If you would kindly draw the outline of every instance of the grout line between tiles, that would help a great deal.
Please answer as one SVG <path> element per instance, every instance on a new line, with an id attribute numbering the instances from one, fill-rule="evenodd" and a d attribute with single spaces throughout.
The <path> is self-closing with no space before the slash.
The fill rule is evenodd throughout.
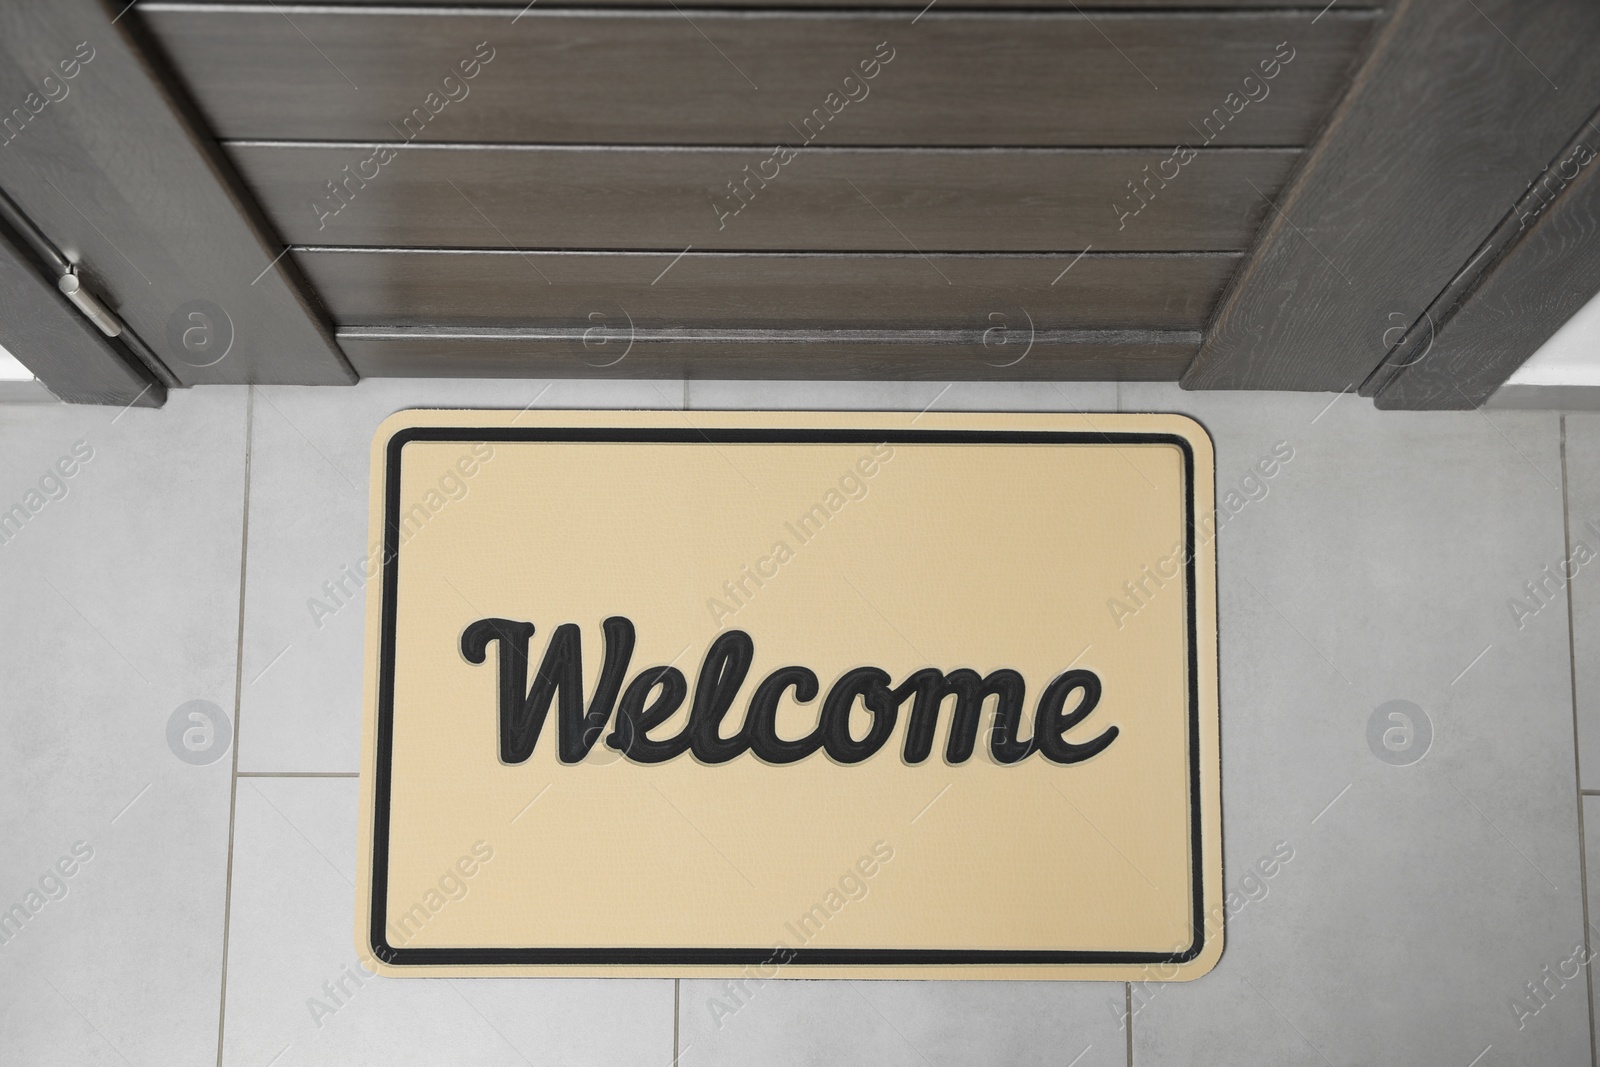
<path id="1" fill-rule="evenodd" d="M 230 777 L 229 810 L 219 1003 L 217 1050 L 217 1067 L 222 1067 L 228 969 L 229 933 L 231 918 L 231 887 L 238 779 L 239 728 L 242 697 L 243 648 L 251 466 L 253 435 L 253 386 L 247 384 L 241 540 L 241 549 L 234 713 Z"/>
<path id="2" fill-rule="evenodd" d="M 1126 1061 L 1127 1067 L 1133 1067 L 1134 1056 L 1133 1043 L 1133 1015 L 1131 999 L 1131 983 L 1125 983 L 1125 1007 L 1124 1024 L 1126 1039 Z M 1118 411 L 1120 411 L 1120 382 L 1118 388 Z"/>
<path id="3" fill-rule="evenodd" d="M 1577 805 L 1577 826 L 1581 912 L 1583 921 L 1584 944 L 1588 961 L 1585 967 L 1588 1012 L 1590 1021 L 1591 1066 L 1600 1065 L 1600 1053 L 1597 1053 L 1594 1011 L 1594 986 L 1592 942 L 1588 904 L 1586 844 L 1584 822 L 1584 792 L 1582 785 L 1576 677 L 1576 661 L 1572 581 L 1566 583 L 1566 597 L 1569 655 L 1569 679 L 1573 716 L 1574 772 L 1578 788 Z M 1564 414 L 1559 421 L 1562 503 L 1563 559 L 1572 559 L 1566 428 L 1566 418 Z"/>
<path id="4" fill-rule="evenodd" d="M 679 1048 L 680 1036 L 680 979 L 674 978 L 673 983 L 674 1001 L 673 1014 L 672 1067 L 677 1067 L 680 1054 Z"/>

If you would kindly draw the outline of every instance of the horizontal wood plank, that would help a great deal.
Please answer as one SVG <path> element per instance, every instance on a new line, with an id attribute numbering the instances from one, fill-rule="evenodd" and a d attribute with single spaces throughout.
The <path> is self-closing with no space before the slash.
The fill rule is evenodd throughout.
<path id="1" fill-rule="evenodd" d="M 610 149 L 410 146 L 382 165 L 370 165 L 378 145 L 230 144 L 231 154 L 285 239 L 298 245 L 571 249 L 885 251 L 1230 251 L 1244 248 L 1270 208 L 1251 186 L 1272 196 L 1286 180 L 1298 157 L 1297 150 L 1208 149 L 1180 167 L 1166 150 L 809 149 L 793 159 L 762 187 L 766 149 Z"/>
<path id="2" fill-rule="evenodd" d="M 1197 331 L 1149 332 L 1129 331 L 1038 333 L 1028 345 L 1007 337 L 1003 343 L 982 331 L 795 331 L 787 334 L 757 331 L 639 331 L 619 336 L 582 330 L 456 331 L 346 327 L 336 331 L 341 346 L 364 377 L 563 377 L 897 380 L 1175 380 L 1199 346 Z"/>
<path id="3" fill-rule="evenodd" d="M 1146 255 L 914 255 L 699 253 L 545 253 L 373 250 L 301 250 L 295 256 L 340 325 L 536 325 L 597 328 L 597 335 L 635 327 L 896 328 L 977 328 L 1024 337 L 1029 330 L 1073 327 L 1199 329 L 1239 260 L 1238 254 Z"/>
<path id="4" fill-rule="evenodd" d="M 335 8 L 151 3 L 135 9 L 165 49 L 219 136 L 231 139 L 415 140 L 570 144 L 1087 145 L 1304 145 L 1338 96 L 1374 19 L 1371 10 L 1330 10 L 1313 26 L 1307 11 L 1069 12 L 867 12 L 686 9 L 563 10 Z"/>

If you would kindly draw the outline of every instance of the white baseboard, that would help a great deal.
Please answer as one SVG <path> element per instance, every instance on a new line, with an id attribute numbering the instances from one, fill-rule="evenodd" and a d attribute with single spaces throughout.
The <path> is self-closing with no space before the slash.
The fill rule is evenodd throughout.
<path id="1" fill-rule="evenodd" d="M 0 403 L 57 403 L 57 399 L 38 380 L 0 380 Z"/>
<path id="2" fill-rule="evenodd" d="M 1589 411 L 1600 410 L 1600 385 L 1544 385 L 1507 383 L 1499 388 L 1485 403 L 1484 407 L 1502 409 L 1560 410 Z"/>

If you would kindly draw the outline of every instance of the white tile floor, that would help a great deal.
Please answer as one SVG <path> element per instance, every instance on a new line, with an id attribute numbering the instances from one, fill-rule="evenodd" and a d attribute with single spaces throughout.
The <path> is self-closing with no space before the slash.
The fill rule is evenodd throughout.
<path id="1" fill-rule="evenodd" d="M 369 381 L 351 389 L 214 388 L 175 393 L 162 411 L 0 404 L 0 512 L 37 490 L 47 502 L 0 551 L 0 908 L 39 906 L 0 947 L 0 1062 L 8 1065 L 623 1064 L 900 1064 L 1557 1065 L 1593 1063 L 1589 977 L 1568 964 L 1587 936 L 1579 777 L 1587 787 L 1589 857 L 1600 853 L 1600 559 L 1542 597 L 1527 592 L 1585 541 L 1600 553 L 1600 417 L 1523 412 L 1380 414 L 1356 397 L 1183 393 L 1171 386 L 643 382 Z M 1295 457 L 1224 522 L 1220 535 L 1225 847 L 1229 878 L 1283 842 L 1295 857 L 1240 908 L 1216 972 L 1187 985 L 785 982 L 768 985 L 719 1028 L 706 1008 L 716 984 L 684 981 L 385 981 L 357 972 L 351 934 L 362 627 L 360 602 L 316 621 L 305 603 L 365 553 L 368 440 L 383 416 L 408 406 L 524 406 L 1173 410 L 1199 417 L 1217 441 L 1219 493 L 1237 486 L 1256 459 L 1286 441 Z M 1368 744 L 1369 719 L 1395 699 L 1420 707 L 1432 729 L 1425 757 L 1406 766 L 1383 761 Z M 197 751 L 168 747 L 170 719 L 196 699 L 225 710 L 205 747 L 204 721 L 177 715 Z"/>

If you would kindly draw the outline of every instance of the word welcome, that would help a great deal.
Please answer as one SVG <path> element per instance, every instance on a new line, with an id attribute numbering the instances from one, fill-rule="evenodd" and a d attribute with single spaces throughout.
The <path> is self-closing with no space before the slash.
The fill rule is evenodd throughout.
<path id="1" fill-rule="evenodd" d="M 81 69 L 96 57 L 96 50 L 85 40 L 77 45 L 72 56 L 57 63 L 61 78 L 57 79 L 54 74 L 46 74 L 41 80 L 42 96 L 37 92 L 29 92 L 24 98 L 20 107 L 13 107 L 0 123 L 0 146 L 8 145 L 51 103 L 59 103 L 68 96 L 71 87 L 65 83 L 81 73 Z"/>
<path id="2" fill-rule="evenodd" d="M 468 624 L 460 638 L 460 652 L 470 664 L 484 664 L 490 644 L 498 644 L 498 708 L 500 761 L 511 766 L 528 760 L 534 751 L 553 699 L 559 698 L 556 753 L 563 764 L 577 764 L 586 757 L 615 713 L 615 726 L 604 742 L 632 762 L 655 765 L 689 752 L 702 764 L 721 764 L 748 752 L 769 765 L 793 764 L 821 750 L 832 760 L 845 765 L 862 762 L 883 748 L 897 724 L 901 704 L 913 700 L 902 751 L 905 763 L 918 764 L 929 758 L 942 702 L 954 695 L 945 762 L 960 765 L 973 755 L 981 710 L 990 697 L 997 698 L 989 744 L 991 758 L 1002 765 L 1017 764 L 1037 750 L 1049 762 L 1072 765 L 1094 757 L 1112 743 L 1120 730 L 1113 724 L 1092 740 L 1074 744 L 1064 736 L 1088 717 L 1100 702 L 1100 677 L 1085 669 L 1068 670 L 1053 678 L 1038 698 L 1031 738 L 1019 735 L 1026 685 L 1021 673 L 1005 668 L 980 677 L 973 669 L 920 668 L 894 688 L 889 673 L 875 667 L 856 667 L 839 676 L 823 701 L 816 729 L 804 738 L 786 741 L 775 731 L 779 701 L 792 688 L 796 704 L 809 704 L 819 695 L 818 675 L 801 665 L 777 668 L 756 686 L 740 730 L 731 737 L 723 736 L 723 722 L 743 687 L 754 659 L 754 642 L 746 632 L 732 629 L 717 636 L 704 656 L 686 724 L 675 738 L 649 737 L 684 704 L 689 689 L 683 673 L 669 665 L 644 668 L 623 688 L 635 644 L 635 624 L 623 616 L 604 619 L 605 658 L 586 711 L 583 705 L 582 637 L 578 625 L 564 622 L 552 634 L 530 689 L 527 679 L 534 623 L 491 617 Z M 873 721 L 865 736 L 857 740 L 851 729 L 851 715 L 859 699 Z M 1082 695 L 1069 713 L 1066 702 L 1077 693 Z"/>
<path id="3" fill-rule="evenodd" d="M 841 84 L 842 93 L 834 90 L 824 98 L 822 107 L 815 108 L 800 122 L 804 130 L 789 123 L 802 136 L 801 147 L 809 146 L 832 119 L 837 118 L 852 102 L 860 103 L 870 95 L 871 88 L 867 83 L 878 76 L 884 66 L 891 62 L 897 53 L 886 40 L 876 46 L 873 57 L 859 61 L 857 68 L 862 76 L 846 75 Z M 752 189 L 750 183 L 755 180 L 763 190 L 781 174 L 782 168 L 795 159 L 800 150 L 785 142 L 779 144 L 768 158 L 757 164 L 753 173 L 748 163 L 742 168 L 746 177 L 738 184 L 731 180 L 726 184 L 730 194 L 725 202 L 738 205 L 729 211 L 714 199 L 712 206 L 718 220 L 720 230 L 725 228 L 728 219 L 736 216 L 755 199 L 758 189 Z"/>
<path id="4" fill-rule="evenodd" d="M 1580 539 L 1575 543 L 1569 556 L 1552 566 L 1547 564 L 1535 578 L 1524 584 L 1525 598 L 1508 597 L 1508 607 L 1520 631 L 1545 607 L 1557 601 L 1570 581 L 1574 579 L 1582 567 L 1597 558 L 1596 551 Z M 1592 534 L 1600 538 L 1600 527 L 1593 518 L 1584 524 Z"/>
<path id="5" fill-rule="evenodd" d="M 464 455 L 457 460 L 452 471 L 448 471 L 422 495 L 421 500 L 403 513 L 399 525 L 399 545 L 404 545 L 450 502 L 464 499 L 469 489 L 466 479 L 473 478 L 483 465 L 494 458 L 493 446 L 486 441 L 473 443 L 470 455 Z M 325 619 L 333 616 L 358 598 L 367 581 L 376 578 L 386 558 L 382 541 L 369 546 L 369 553 L 354 564 L 344 564 L 334 578 L 321 584 L 326 600 L 316 597 L 307 598 L 307 607 L 316 628 L 321 630 Z"/>
<path id="6" fill-rule="evenodd" d="M 894 849 L 883 839 L 872 844 L 870 854 L 861 856 L 839 879 L 836 887 L 830 889 L 796 921 L 785 922 L 785 929 L 804 944 L 813 940 L 833 917 L 841 912 L 849 903 L 865 899 L 870 889 L 868 883 L 894 856 Z M 781 940 L 772 956 L 756 969 L 754 976 L 747 967 L 743 978 L 724 982 L 724 998 L 708 997 L 706 1005 L 715 1028 L 720 1030 L 725 1022 L 751 1001 L 755 995 L 749 987 L 753 983 L 757 992 L 781 971 L 781 967 L 794 959 L 794 950 Z"/>
<path id="7" fill-rule="evenodd" d="M 837 488 L 830 487 L 823 495 L 821 500 L 800 516 L 796 522 L 784 522 L 784 528 L 801 546 L 809 543 L 848 503 L 865 499 L 869 490 L 866 481 L 874 477 L 893 457 L 894 449 L 885 442 L 874 446 L 870 455 L 857 460 L 853 471 L 847 472 L 837 480 Z M 722 584 L 727 601 L 712 597 L 706 602 L 714 625 L 721 627 L 725 619 L 735 615 L 754 598 L 755 593 L 778 574 L 781 567 L 796 558 L 794 550 L 787 540 L 779 538 L 765 555 L 756 560 L 754 565 L 742 565 L 738 576 Z"/>
<path id="8" fill-rule="evenodd" d="M 20 532 L 23 526 L 44 509 L 48 503 L 64 499 L 70 491 L 68 481 L 81 471 L 81 464 L 87 464 L 94 456 L 94 448 L 84 439 L 80 439 L 71 446 L 70 454 L 59 457 L 38 480 L 38 488 L 30 488 L 19 502 L 0 514 L 0 544 L 9 544 Z"/>
<path id="9" fill-rule="evenodd" d="M 1273 57 L 1259 62 L 1260 78 L 1252 74 L 1243 77 L 1241 84 L 1244 96 L 1233 90 L 1224 97 L 1222 106 L 1214 108 L 1202 121 L 1204 145 L 1209 145 L 1252 102 L 1264 101 L 1270 94 L 1271 88 L 1266 83 L 1275 78 L 1296 57 L 1296 52 L 1286 40 L 1278 45 Z M 1129 211 L 1121 202 L 1114 201 L 1111 206 L 1119 222 L 1118 230 L 1125 228 L 1127 219 L 1136 216 L 1156 198 L 1157 192 L 1179 176 L 1183 167 L 1197 158 L 1197 150 L 1186 143 L 1181 143 L 1174 148 L 1171 156 L 1156 165 L 1156 173 L 1152 174 L 1148 163 L 1143 168 L 1144 178 L 1138 185 L 1131 178 L 1126 184 L 1138 206 Z M 1159 189 L 1149 187 L 1153 179 Z M 1199 127 L 1195 127 L 1197 134 L 1202 132 Z"/>
<path id="10" fill-rule="evenodd" d="M 37 888 L 30 888 L 21 902 L 13 905 L 0 915 L 0 944 L 7 944 L 19 934 L 24 926 L 49 903 L 64 899 L 69 893 L 68 880 L 77 873 L 81 864 L 86 864 L 94 857 L 94 849 L 85 841 L 78 841 L 71 846 L 70 855 L 63 855 L 37 879 Z"/>
<path id="11" fill-rule="evenodd" d="M 1229 489 L 1221 498 L 1221 506 L 1199 519 L 1200 534 L 1196 550 L 1210 544 L 1225 523 L 1238 514 L 1250 503 L 1264 500 L 1270 493 L 1270 481 L 1294 456 L 1294 449 L 1285 441 L 1280 441 L 1240 479 L 1237 487 Z M 1124 627 L 1127 619 L 1135 616 L 1153 601 L 1155 593 L 1180 576 L 1189 559 L 1184 543 L 1180 540 L 1167 556 L 1142 567 L 1138 579 L 1123 582 L 1125 597 L 1112 597 L 1107 602 L 1108 609 L 1119 630 Z"/>
<path id="12" fill-rule="evenodd" d="M 427 922 L 451 901 L 459 901 L 467 896 L 470 888 L 466 879 L 472 879 L 494 856 L 494 850 L 487 842 L 480 840 L 471 845 L 470 854 L 459 857 L 453 868 L 446 870 L 437 880 L 437 888 L 430 888 L 424 895 L 422 900 L 387 923 L 386 928 L 391 945 L 402 946 L 417 934 Z"/>
<path id="13" fill-rule="evenodd" d="M 343 179 L 326 181 L 327 195 L 309 202 L 320 229 L 325 228 L 328 219 L 337 215 L 354 200 L 358 192 L 380 175 L 381 169 L 396 158 L 397 150 L 412 142 L 450 103 L 464 101 L 470 93 L 469 84 L 495 56 L 495 50 L 485 41 L 476 46 L 471 57 L 459 61 L 455 69 L 460 72 L 460 79 L 453 73 L 443 77 L 439 90 L 429 92 L 420 106 L 414 108 L 400 121 L 404 129 L 404 140 L 375 146 L 371 155 L 355 164 L 355 172 L 348 163 L 342 169 Z"/>

